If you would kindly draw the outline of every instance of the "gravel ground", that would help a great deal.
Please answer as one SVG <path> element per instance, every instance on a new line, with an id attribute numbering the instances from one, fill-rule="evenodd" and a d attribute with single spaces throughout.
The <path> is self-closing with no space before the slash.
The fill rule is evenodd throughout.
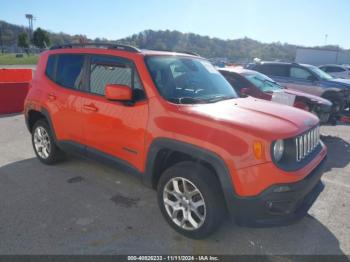
<path id="1" fill-rule="evenodd" d="M 326 188 L 305 218 L 297 224 L 291 226 L 259 229 L 239 227 L 228 222 L 224 223 L 218 232 L 208 239 L 197 241 L 186 239 L 171 229 L 163 219 L 157 205 L 155 192 L 143 186 L 138 179 L 91 160 L 72 158 L 56 166 L 44 166 L 35 157 L 31 146 L 30 135 L 26 130 L 23 115 L 0 116 L 0 254 L 204 254 L 268 254 L 272 255 L 319 254 L 350 254 L 350 177 L 350 126 L 323 127 L 324 141 L 329 148 L 329 159 L 327 163 L 327 171 L 323 178 Z"/>

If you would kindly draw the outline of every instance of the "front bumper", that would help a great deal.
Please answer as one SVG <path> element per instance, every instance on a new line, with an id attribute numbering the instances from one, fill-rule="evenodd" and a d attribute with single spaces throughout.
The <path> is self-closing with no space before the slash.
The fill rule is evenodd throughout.
<path id="1" fill-rule="evenodd" d="M 275 185 L 267 189 L 257 196 L 253 197 L 247 197 L 243 198 L 235 197 L 234 206 L 235 211 L 233 214 L 235 220 L 238 225 L 245 226 L 259 227 L 266 226 L 274 226 L 287 225 L 296 222 L 305 216 L 312 205 L 324 188 L 321 178 L 326 160 L 326 157 L 309 175 L 299 182 L 287 184 Z"/>

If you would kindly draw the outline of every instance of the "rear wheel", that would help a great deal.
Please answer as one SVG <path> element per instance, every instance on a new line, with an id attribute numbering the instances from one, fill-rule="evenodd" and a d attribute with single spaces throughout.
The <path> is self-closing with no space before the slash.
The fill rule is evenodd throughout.
<path id="1" fill-rule="evenodd" d="M 223 197 L 220 185 L 215 175 L 208 169 L 203 166 L 190 162 L 182 162 L 171 167 L 164 172 L 161 177 L 158 186 L 158 202 L 163 215 L 167 222 L 178 232 L 188 237 L 196 239 L 205 238 L 216 230 L 220 225 L 226 214 L 225 201 Z"/>
<path id="2" fill-rule="evenodd" d="M 51 129 L 48 124 L 45 120 L 38 120 L 34 125 L 32 133 L 32 142 L 35 153 L 37 157 L 42 163 L 50 165 L 54 164 L 63 159 L 64 153 L 58 148 L 52 135 Z"/>

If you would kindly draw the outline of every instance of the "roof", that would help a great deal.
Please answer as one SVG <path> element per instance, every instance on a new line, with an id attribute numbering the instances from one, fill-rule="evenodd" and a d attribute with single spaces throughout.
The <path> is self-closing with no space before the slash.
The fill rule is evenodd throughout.
<path id="1" fill-rule="evenodd" d="M 323 64 L 318 67 L 321 67 L 326 66 L 339 67 L 343 68 L 350 67 L 348 65 L 344 65 L 334 64 Z"/>
<path id="2" fill-rule="evenodd" d="M 241 74 L 255 74 L 259 73 L 253 70 L 246 69 L 242 67 L 227 67 L 225 68 L 218 68 L 219 71 L 223 72 L 223 71 L 225 72 Z"/>
<path id="3" fill-rule="evenodd" d="M 257 65 L 261 64 L 262 65 L 292 65 L 308 67 L 312 66 L 314 65 L 306 64 L 299 63 L 293 62 L 283 62 L 267 61 L 262 61 L 258 63 L 254 63 Z"/>
<path id="4" fill-rule="evenodd" d="M 286 62 L 282 62 L 268 61 L 262 61 L 259 63 L 257 64 L 268 64 L 283 65 L 290 65 L 294 63 Z"/>
<path id="5" fill-rule="evenodd" d="M 114 43 L 83 43 L 79 44 L 67 44 L 54 46 L 49 49 L 52 50 L 63 50 L 67 49 L 71 50 L 84 48 L 89 49 L 105 49 L 121 51 L 129 52 L 134 53 L 139 53 L 143 55 L 170 55 L 174 56 L 179 55 L 184 56 L 199 57 L 199 55 L 193 52 L 183 51 L 174 52 L 172 51 L 165 51 L 141 49 L 136 48 L 136 47 L 124 44 Z"/>
<path id="6" fill-rule="evenodd" d="M 152 50 L 142 49 L 141 52 L 144 55 L 170 55 L 174 56 L 178 55 L 185 56 L 196 57 L 200 57 L 197 54 L 185 51 L 183 52 L 177 51 L 179 52 L 166 51 Z"/>
<path id="7" fill-rule="evenodd" d="M 217 68 L 217 70 L 222 71 L 229 72 L 238 73 L 242 73 L 246 71 L 250 71 L 252 70 L 245 69 L 242 67 L 227 67 L 223 68 Z"/>

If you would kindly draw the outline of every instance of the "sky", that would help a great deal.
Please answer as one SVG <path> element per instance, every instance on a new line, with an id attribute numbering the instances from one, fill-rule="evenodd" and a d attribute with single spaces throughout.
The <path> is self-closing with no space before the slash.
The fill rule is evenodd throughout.
<path id="1" fill-rule="evenodd" d="M 62 0 L 56 1 L 30 0 L 0 0 L 0 20 L 20 25 L 27 25 L 25 14 L 30 13 L 37 17 L 33 27 L 40 27 L 53 32 L 63 32 L 71 34 L 83 34 L 92 39 L 98 37 L 113 40 L 123 38 L 147 29 L 158 30 L 176 30 L 186 33 L 190 32 L 202 35 L 224 39 L 233 39 L 248 37 L 265 43 L 278 42 L 310 46 L 329 44 L 339 45 L 344 48 L 350 49 L 350 0 L 218 0 L 96 0 Z"/>

